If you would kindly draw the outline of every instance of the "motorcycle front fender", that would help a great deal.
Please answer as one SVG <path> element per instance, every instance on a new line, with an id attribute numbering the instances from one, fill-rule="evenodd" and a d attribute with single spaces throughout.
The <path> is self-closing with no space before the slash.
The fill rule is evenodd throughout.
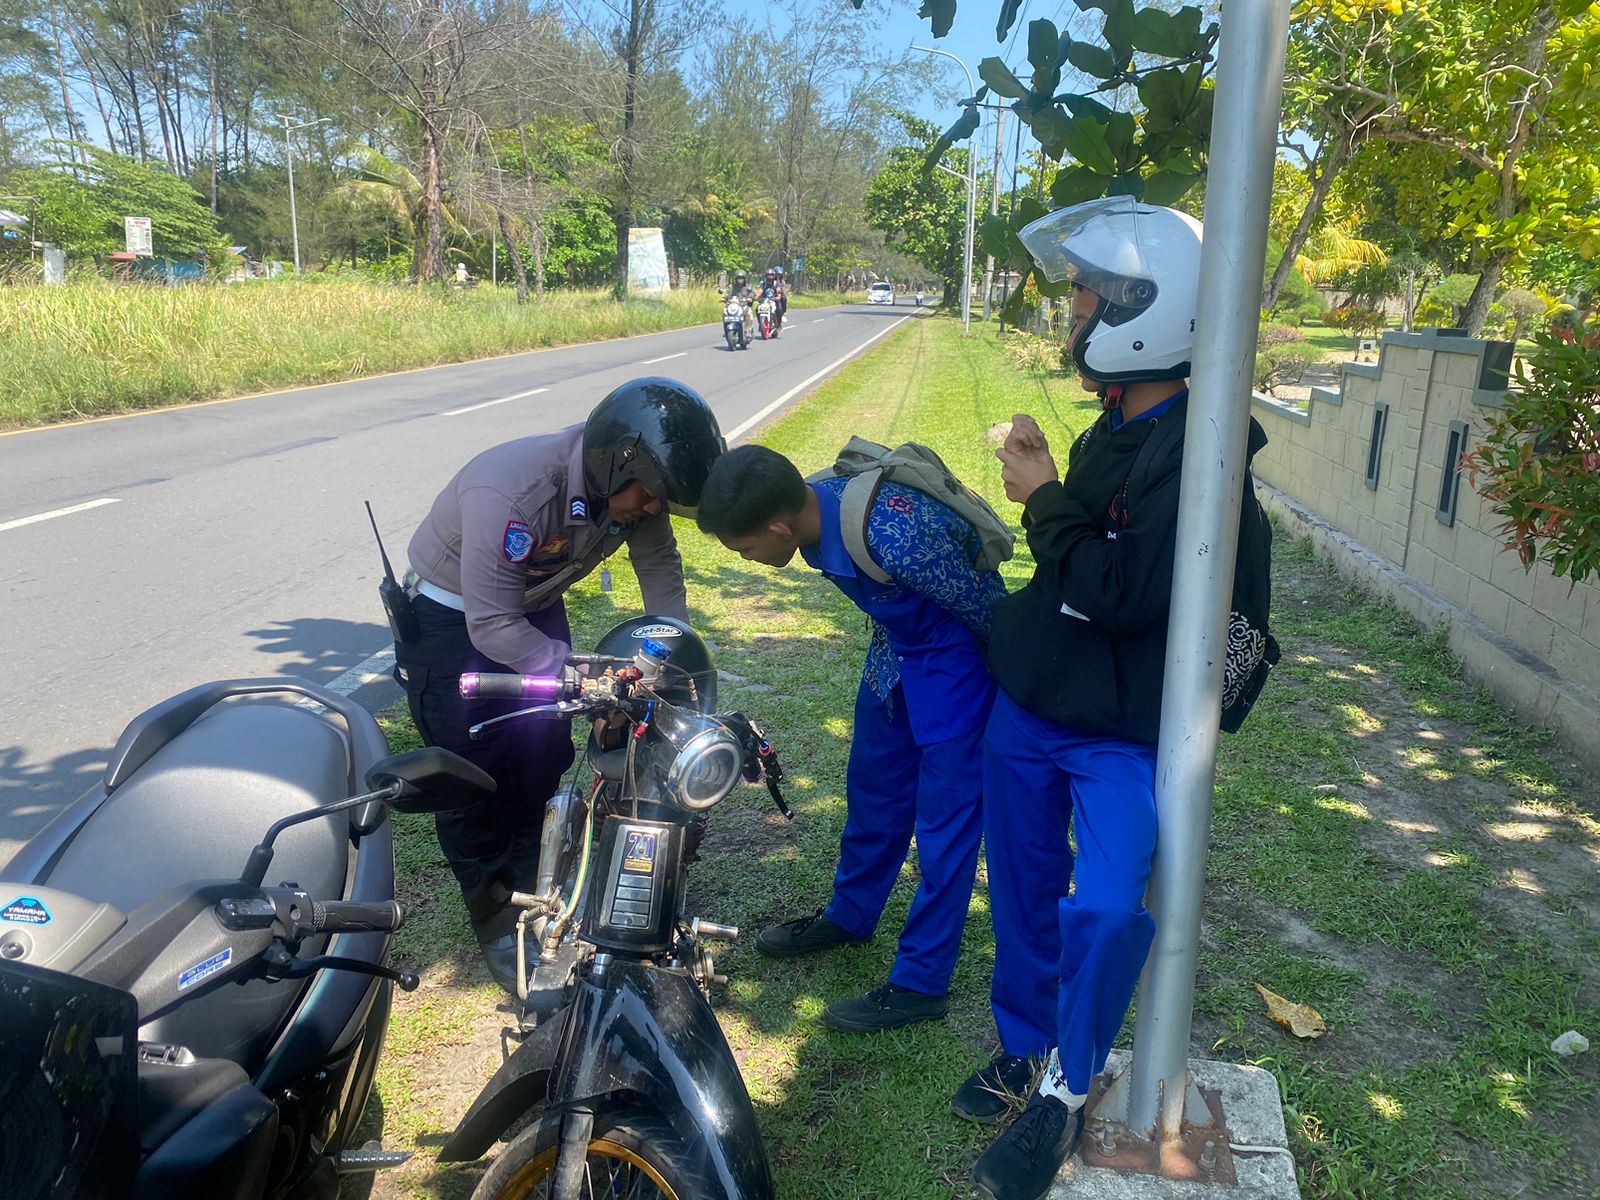
<path id="1" fill-rule="evenodd" d="M 485 1087 L 442 1148 L 438 1157 L 441 1162 L 474 1162 L 526 1113 L 545 1107 L 548 1101 L 550 1075 L 560 1053 L 566 1021 L 553 1019 L 538 1026 L 507 1059 Z"/>
<path id="2" fill-rule="evenodd" d="M 664 1117 L 687 1143 L 704 1147 L 709 1178 L 719 1186 L 719 1200 L 772 1200 L 774 1188 L 766 1153 L 745 1084 L 725 1038 L 701 991 L 687 975 L 633 963 L 613 963 L 602 978 L 586 980 L 580 987 L 568 1027 L 570 1039 L 550 1079 L 550 1104 L 556 1109 L 582 1103 L 600 1110 L 608 1097 L 625 1092 Z"/>

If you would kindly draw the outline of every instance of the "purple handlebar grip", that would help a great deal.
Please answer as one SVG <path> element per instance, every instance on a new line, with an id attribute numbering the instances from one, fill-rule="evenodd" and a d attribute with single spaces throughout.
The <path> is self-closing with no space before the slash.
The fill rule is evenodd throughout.
<path id="1" fill-rule="evenodd" d="M 459 693 L 463 699 L 477 699 L 481 698 L 557 700 L 563 689 L 563 682 L 559 677 L 518 675 L 506 673 L 466 673 L 460 676 L 458 686 Z"/>

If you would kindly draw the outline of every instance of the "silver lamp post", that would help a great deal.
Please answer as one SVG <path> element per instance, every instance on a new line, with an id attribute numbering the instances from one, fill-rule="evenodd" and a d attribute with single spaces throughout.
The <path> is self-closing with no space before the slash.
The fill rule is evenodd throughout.
<path id="1" fill-rule="evenodd" d="M 292 160 L 292 152 L 289 136 L 292 131 L 330 122 L 331 118 L 318 118 L 308 122 L 294 123 L 285 114 L 281 118 L 284 126 L 284 138 L 289 194 L 295 274 L 301 274 L 301 266 Z"/>

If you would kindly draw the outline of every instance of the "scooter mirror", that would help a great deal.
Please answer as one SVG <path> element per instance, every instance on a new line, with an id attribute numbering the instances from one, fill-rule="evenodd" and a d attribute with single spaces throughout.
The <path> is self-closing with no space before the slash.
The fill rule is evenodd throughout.
<path id="1" fill-rule="evenodd" d="M 374 765 L 365 775 L 367 786 L 376 792 L 399 784 L 399 793 L 385 801 L 394 810 L 405 813 L 424 814 L 460 809 L 492 796 L 497 788 L 494 779 L 466 759 L 442 748 L 427 747 L 386 758 Z"/>

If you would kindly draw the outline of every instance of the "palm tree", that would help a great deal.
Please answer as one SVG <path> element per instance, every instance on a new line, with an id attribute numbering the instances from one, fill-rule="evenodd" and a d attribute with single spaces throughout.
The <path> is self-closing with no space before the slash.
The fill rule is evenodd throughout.
<path id="1" fill-rule="evenodd" d="M 416 282 L 422 278 L 427 258 L 427 212 L 426 195 L 421 182 L 411 170 L 370 147 L 362 145 L 354 149 L 361 164 L 359 176 L 342 182 L 334 193 L 390 211 L 398 218 L 410 225 L 413 233 L 413 251 L 409 280 Z M 446 225 L 455 231 L 462 228 L 447 205 L 441 210 Z"/>

